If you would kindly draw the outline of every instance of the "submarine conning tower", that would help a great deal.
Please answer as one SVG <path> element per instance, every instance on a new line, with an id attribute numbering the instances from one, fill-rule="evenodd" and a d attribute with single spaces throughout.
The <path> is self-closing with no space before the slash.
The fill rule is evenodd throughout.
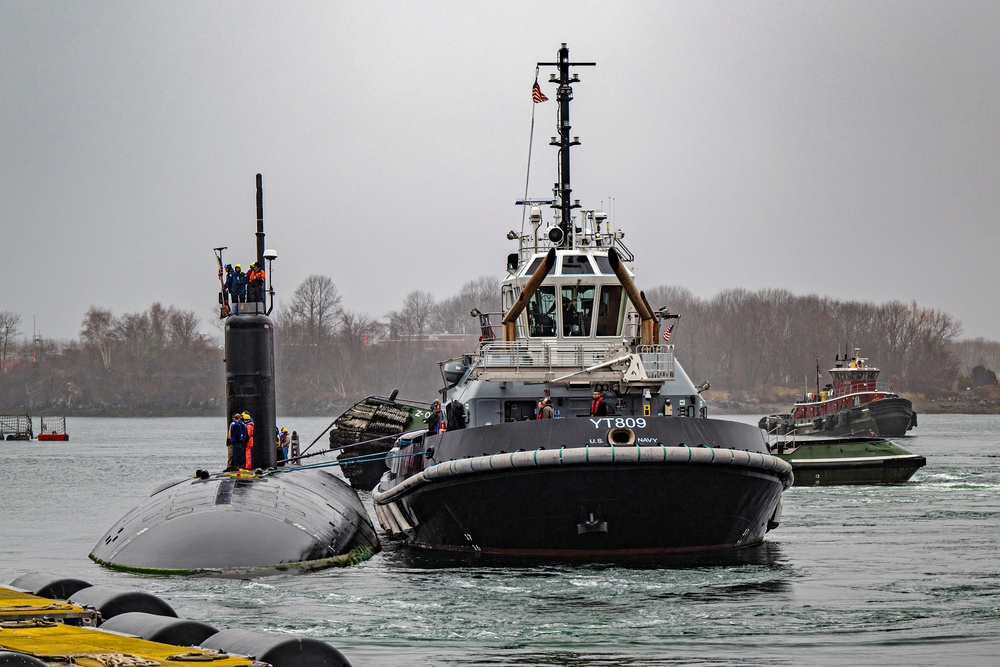
<path id="1" fill-rule="evenodd" d="M 274 347 L 273 322 L 268 316 L 270 309 L 263 300 L 253 301 L 231 303 L 231 312 L 225 321 L 226 406 L 226 430 L 234 413 L 249 413 L 254 423 L 254 445 L 252 451 L 252 467 L 264 469 L 276 467 L 276 416 Z M 257 173 L 256 180 L 257 220 L 256 237 L 256 261 L 263 267 L 265 259 L 273 259 L 276 255 L 264 251 L 262 177 Z M 273 288 L 270 292 L 273 301 Z"/>

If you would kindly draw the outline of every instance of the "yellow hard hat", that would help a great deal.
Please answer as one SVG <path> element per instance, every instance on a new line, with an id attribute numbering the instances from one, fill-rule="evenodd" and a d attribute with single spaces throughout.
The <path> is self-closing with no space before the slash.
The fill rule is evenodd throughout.
<path id="1" fill-rule="evenodd" d="M 245 419 L 249 419 L 251 418 L 249 414 L 250 413 L 244 412 L 242 414 L 242 418 Z"/>
<path id="2" fill-rule="evenodd" d="M 288 432 L 287 428 L 282 428 L 281 431 L 282 433 L 286 433 Z"/>

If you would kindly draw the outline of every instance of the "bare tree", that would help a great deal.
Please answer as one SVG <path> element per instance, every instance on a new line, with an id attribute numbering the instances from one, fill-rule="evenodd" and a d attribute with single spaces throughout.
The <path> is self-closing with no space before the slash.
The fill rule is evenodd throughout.
<path id="1" fill-rule="evenodd" d="M 382 323 L 367 314 L 342 310 L 334 355 L 327 376 L 327 380 L 341 398 L 346 398 L 360 387 L 369 385 L 376 379 L 377 369 L 373 367 L 372 362 L 376 354 L 373 347 L 383 327 Z"/>
<path id="2" fill-rule="evenodd" d="M 153 334 L 149 313 L 127 313 L 117 320 L 116 337 L 121 343 L 128 357 L 137 361 L 142 359 L 149 349 L 151 345 L 155 345 L 155 338 Z"/>
<path id="3" fill-rule="evenodd" d="M 302 328 L 304 342 L 313 347 L 314 353 L 320 353 L 333 336 L 341 307 L 342 298 L 330 277 L 314 274 L 307 277 L 294 292 L 289 314 L 292 324 Z"/>
<path id="4" fill-rule="evenodd" d="M 459 294 L 441 302 L 434 307 L 430 324 L 434 332 L 447 333 L 470 333 L 478 331 L 479 324 L 478 319 L 473 319 L 470 313 L 474 308 L 484 313 L 498 313 L 500 309 L 500 282 L 492 276 L 483 276 L 477 279 L 464 284 Z M 497 323 L 500 319 L 494 316 L 493 321 Z"/>
<path id="5" fill-rule="evenodd" d="M 80 334 L 84 344 L 99 350 L 104 368 L 109 371 L 111 367 L 111 353 L 116 335 L 116 323 L 111 311 L 95 307 L 91 307 L 86 313 Z"/>
<path id="6" fill-rule="evenodd" d="M 390 324 L 394 337 L 406 336 L 420 340 L 427 334 L 434 306 L 433 296 L 427 292 L 417 290 L 409 293 L 405 298 L 402 309 L 390 314 Z"/>
<path id="7" fill-rule="evenodd" d="M 198 323 L 198 316 L 192 311 L 175 310 L 172 306 L 168 311 L 167 322 L 167 329 L 170 343 L 173 347 L 180 348 L 186 347 L 197 341 L 203 342 L 203 336 L 197 333 Z"/>
<path id="8" fill-rule="evenodd" d="M 0 370 L 6 373 L 7 367 L 7 361 L 9 349 L 13 344 L 15 339 L 20 333 L 21 315 L 9 311 L 0 311 Z"/>
<path id="9" fill-rule="evenodd" d="M 907 382 L 916 389 L 930 394 L 949 389 L 957 377 L 959 364 L 952 351 L 951 343 L 962 331 L 961 324 L 944 312 L 932 309 L 919 309 L 914 301 L 911 308 L 914 315 L 914 327 L 917 332 L 912 350 L 907 360 Z"/>
<path id="10" fill-rule="evenodd" d="M 957 341 L 952 344 L 952 350 L 959 364 L 959 372 L 965 375 L 969 375 L 973 367 L 979 366 L 996 371 L 1000 368 L 1000 343 L 977 336 L 977 338 Z"/>

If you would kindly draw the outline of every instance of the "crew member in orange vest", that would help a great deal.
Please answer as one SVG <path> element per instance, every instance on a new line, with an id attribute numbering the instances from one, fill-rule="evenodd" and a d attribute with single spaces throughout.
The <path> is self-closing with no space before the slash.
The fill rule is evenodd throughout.
<path id="1" fill-rule="evenodd" d="M 245 469 L 250 470 L 252 469 L 252 456 L 254 425 L 253 421 L 248 412 L 244 412 L 242 415 L 247 431 L 247 442 L 245 456 L 245 461 L 246 465 Z"/>
<path id="2" fill-rule="evenodd" d="M 247 273 L 248 283 L 248 301 L 264 302 L 265 283 L 266 277 L 265 271 L 259 266 L 257 262 L 253 262 Z"/>

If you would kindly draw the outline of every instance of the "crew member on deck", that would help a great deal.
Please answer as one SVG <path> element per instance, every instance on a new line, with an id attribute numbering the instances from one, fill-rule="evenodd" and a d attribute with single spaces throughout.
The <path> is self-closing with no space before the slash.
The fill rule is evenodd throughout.
<path id="1" fill-rule="evenodd" d="M 289 450 L 291 439 L 288 429 L 283 427 L 281 428 L 278 443 L 278 450 L 279 454 L 278 461 L 278 466 L 284 466 L 289 456 Z"/>
<path id="2" fill-rule="evenodd" d="M 593 392 L 593 396 L 590 409 L 590 416 L 608 416 L 608 407 L 605 402 L 602 394 L 599 389 L 595 388 Z"/>
<path id="3" fill-rule="evenodd" d="M 232 301 L 233 289 L 233 266 L 230 264 L 225 264 L 225 276 L 223 284 L 223 290 L 226 295 L 227 301 Z"/>
<path id="4" fill-rule="evenodd" d="M 445 430 L 445 424 L 444 424 L 440 401 L 435 400 L 432 406 L 432 411 L 425 420 L 428 425 L 427 433 L 432 435 L 440 433 Z"/>
<path id="5" fill-rule="evenodd" d="M 550 399 L 547 397 L 540 399 L 538 413 L 535 419 L 552 419 L 554 415 L 554 411 L 550 404 Z"/>
<path id="6" fill-rule="evenodd" d="M 234 266 L 235 272 L 233 275 L 231 293 L 233 298 L 233 302 L 241 303 L 246 302 L 247 288 L 248 279 L 246 274 L 242 272 L 241 265 L 238 264 Z"/>
<path id="7" fill-rule="evenodd" d="M 229 436 L 227 440 L 228 451 L 226 472 L 231 472 L 239 470 L 239 462 L 240 454 L 244 451 L 247 438 L 247 430 L 242 421 L 242 415 L 238 413 L 234 413 L 229 429 Z"/>
<path id="8" fill-rule="evenodd" d="M 259 266 L 257 262 L 253 262 L 250 267 L 249 271 L 247 272 L 248 286 L 247 300 L 253 302 L 263 302 L 264 298 L 266 274 L 264 270 Z"/>
<path id="9" fill-rule="evenodd" d="M 245 452 L 245 469 L 249 470 L 252 469 L 252 451 L 254 443 L 254 423 L 249 413 L 245 412 L 242 415 L 243 421 L 246 428 L 247 434 Z"/>

